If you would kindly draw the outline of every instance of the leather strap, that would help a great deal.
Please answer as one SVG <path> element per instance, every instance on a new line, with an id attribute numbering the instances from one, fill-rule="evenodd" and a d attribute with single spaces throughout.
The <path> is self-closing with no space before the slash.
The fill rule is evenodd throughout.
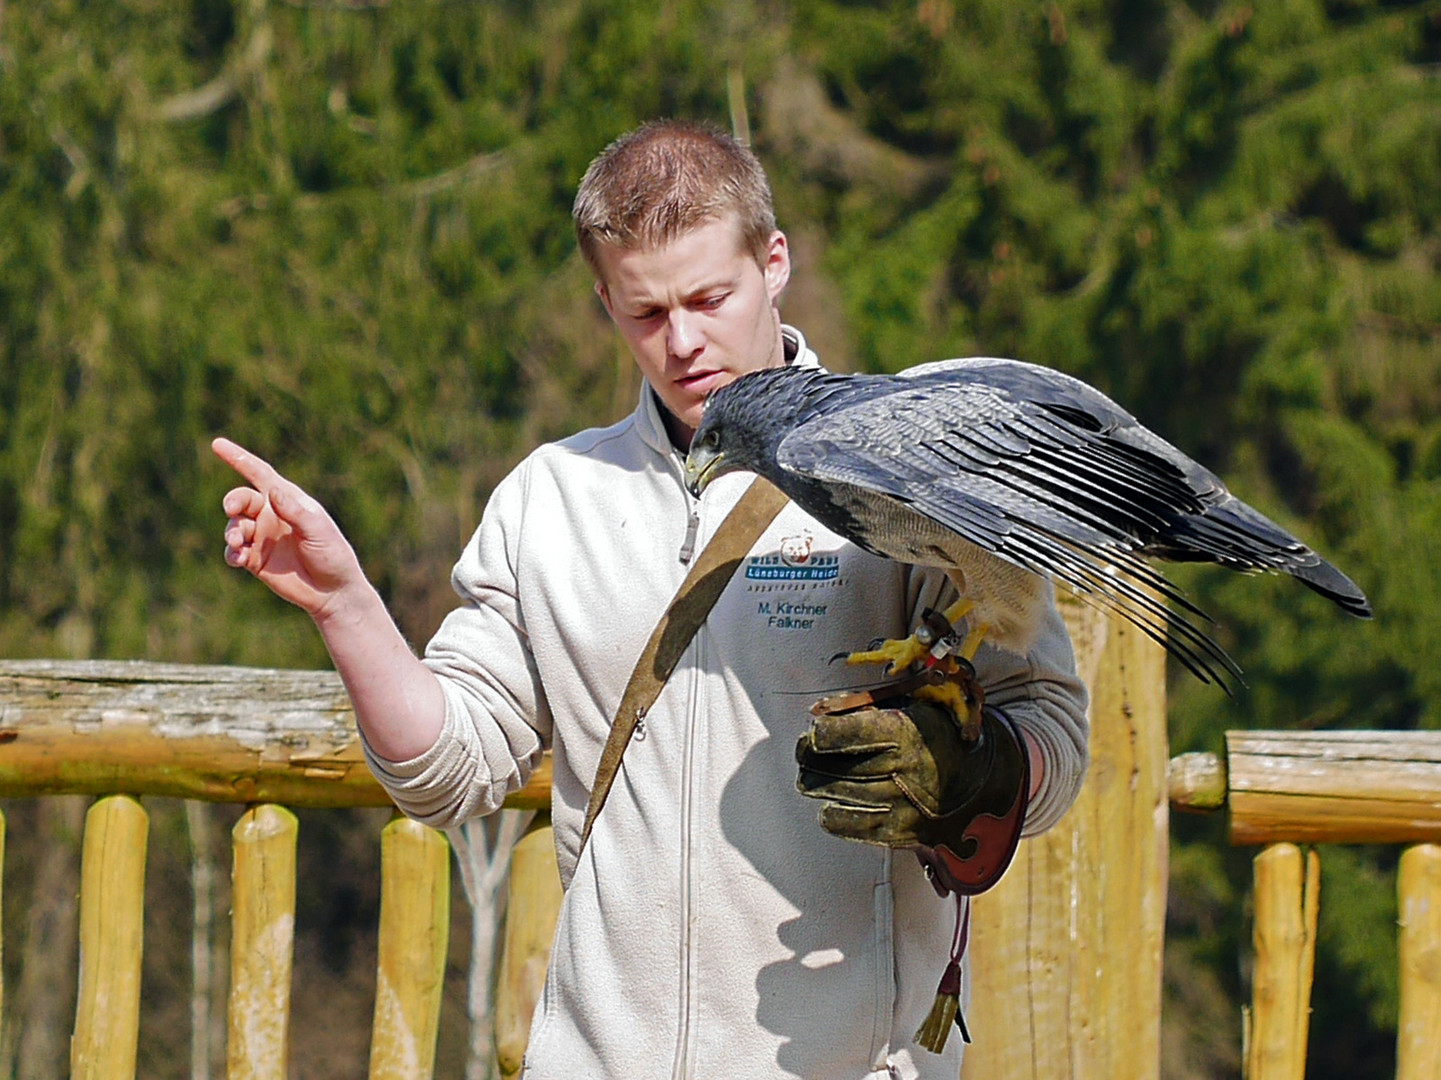
<path id="1" fill-rule="evenodd" d="M 587 843 L 591 830 L 617 776 L 625 750 L 637 726 L 657 698 L 688 645 L 748 552 L 787 502 L 787 497 L 765 478 L 757 477 L 724 519 L 712 539 L 697 556 L 674 598 L 657 624 L 634 669 L 620 703 L 598 765 L 582 830 L 581 849 Z"/>

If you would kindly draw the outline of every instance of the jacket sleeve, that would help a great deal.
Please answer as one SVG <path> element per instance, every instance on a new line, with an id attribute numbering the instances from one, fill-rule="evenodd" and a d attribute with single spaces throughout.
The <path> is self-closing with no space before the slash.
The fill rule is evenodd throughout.
<path id="1" fill-rule="evenodd" d="M 452 572 L 452 585 L 462 601 L 445 619 L 425 650 L 424 662 L 439 678 L 445 701 L 445 721 L 436 743 L 425 753 L 406 762 L 385 761 L 364 745 L 367 761 L 379 781 L 406 815 L 439 829 L 457 826 L 468 818 L 498 811 L 505 797 L 524 785 L 550 738 L 550 717 L 531 650 L 517 587 L 524 514 L 525 468 L 523 464 L 496 488 L 479 525 Z"/>
<path id="2" fill-rule="evenodd" d="M 1047 611 L 1042 630 L 1031 650 L 1024 656 L 983 643 L 974 660 L 979 681 L 985 691 L 987 703 L 1001 709 L 1037 742 L 1044 764 L 1043 783 L 1028 807 L 1023 835 L 1032 836 L 1048 830 L 1058 822 L 1077 798 L 1088 766 L 1089 694 L 1078 675 L 1070 637 L 1055 602 L 1053 588 L 1046 588 Z M 943 608 L 955 600 L 958 594 L 948 579 L 934 571 L 924 571 L 930 582 L 919 590 L 920 611 L 925 605 Z"/>

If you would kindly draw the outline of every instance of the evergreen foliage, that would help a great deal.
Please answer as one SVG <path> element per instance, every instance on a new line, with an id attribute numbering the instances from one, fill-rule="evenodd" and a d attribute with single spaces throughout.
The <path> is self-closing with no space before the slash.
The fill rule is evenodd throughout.
<path id="1" fill-rule="evenodd" d="M 448 605 L 447 571 L 496 481 L 536 442 L 625 414 L 639 386 L 594 300 L 570 236 L 568 206 L 583 166 L 614 135 L 651 115 L 678 114 L 728 122 L 743 104 L 799 259 L 788 311 L 833 365 L 889 371 L 944 356 L 983 353 L 1047 362 L 1095 383 L 1340 564 L 1372 595 L 1378 619 L 1361 626 L 1291 584 L 1190 570 L 1180 575 L 1245 669 L 1249 688 L 1233 701 L 1183 678 L 1173 680 L 1173 750 L 1216 749 L 1227 726 L 1441 728 L 1441 566 L 1429 553 L 1441 526 L 1441 5 L 1401 0 L 1275 0 L 1253 7 L 1203 0 L 1071 0 L 1037 4 L 912 0 L 442 2 L 205 0 L 95 4 L 0 4 L 0 653 L 317 666 L 326 656 L 307 621 L 222 565 L 218 500 L 233 481 L 208 455 L 208 438 L 222 432 L 267 456 L 331 507 L 412 639 L 424 640 Z M 1385 855 L 1361 850 L 1327 861 L 1325 970 L 1353 973 L 1325 986 L 1336 1011 L 1315 1038 L 1381 1048 L 1346 1074 L 1382 1074 L 1395 995 Z M 1176 952 L 1201 984 L 1239 995 L 1237 896 L 1244 894 L 1249 854 L 1213 853 L 1214 825 L 1178 828 Z M 1235 1065 L 1224 1034 L 1193 1034 L 1174 1076 L 1226 1075 Z"/>

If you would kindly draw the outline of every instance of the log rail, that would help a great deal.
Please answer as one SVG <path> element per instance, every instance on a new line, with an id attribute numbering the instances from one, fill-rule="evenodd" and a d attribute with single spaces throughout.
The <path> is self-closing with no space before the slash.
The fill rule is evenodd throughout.
<path id="1" fill-rule="evenodd" d="M 287 807 L 384 806 L 390 802 L 366 767 L 346 693 L 334 672 L 119 662 L 63 661 L 0 661 L 0 797 L 72 794 L 99 796 L 86 815 L 81 868 L 79 984 L 70 1073 L 77 1080 L 111 1080 L 135 1076 L 139 1014 L 145 856 L 149 822 L 139 796 L 166 796 L 249 805 L 233 830 L 233 900 L 227 1060 L 229 1077 L 286 1076 L 296 882 L 297 819 Z M 382 830 L 378 989 L 371 1039 L 370 1077 L 389 1080 L 428 1077 L 432 1074 L 449 924 L 449 849 L 444 835 L 399 816 Z M 549 806 L 549 759 L 506 805 L 534 808 Z M 4 818 L 0 815 L 0 863 L 4 852 Z"/>
<path id="2" fill-rule="evenodd" d="M 335 673 L 121 662 L 0 661 L 0 797 L 78 793 L 99 796 L 87 815 L 82 854 L 80 985 L 72 1054 L 73 1077 L 133 1077 L 139 998 L 141 904 L 148 819 L 139 798 L 156 795 L 246 804 L 247 811 L 233 830 L 234 894 L 228 1059 L 230 1077 L 285 1075 L 295 883 L 296 818 L 285 807 L 378 806 L 388 801 L 365 767 L 348 701 Z M 1159 806 L 1183 812 L 1225 810 L 1233 843 L 1264 845 L 1256 860 L 1255 980 L 1244 1028 L 1246 1074 L 1254 1080 L 1303 1077 L 1319 890 L 1318 855 L 1299 846 L 1320 843 L 1395 843 L 1407 845 L 1400 868 L 1401 1019 L 1398 1034 L 1398 1080 L 1441 1076 L 1441 734 L 1354 732 L 1230 732 L 1224 755 L 1186 754 L 1169 760 Z M 446 943 L 449 863 L 442 835 L 398 817 L 383 831 L 379 987 L 372 1036 L 371 1077 L 430 1077 Z M 532 1003 L 539 988 L 535 953 L 549 937 L 545 927 L 517 920 L 502 963 Z M 517 851 L 514 886 L 555 893 L 552 853 L 543 833 L 532 833 Z M 496 1023 L 504 1063 L 519 1065 L 530 1004 L 501 993 Z M 1030 974 L 1027 961 L 978 955 L 985 995 L 1015 994 Z M 1101 745 L 1092 778 L 1133 789 L 1145 763 L 1111 756 Z M 549 761 L 507 805 L 543 810 L 549 805 Z M 1111 833 L 1104 810 L 1090 811 L 1084 798 L 1077 811 L 1091 833 Z M 1051 861 L 1036 872 L 1054 874 L 1054 853 L 1032 845 L 1029 860 Z M 553 896 L 511 909 L 554 914 Z M 1003 885 L 1029 882 L 1030 870 L 1019 861 Z M 1014 906 L 997 902 L 984 917 L 1005 918 Z M 1132 716 L 1136 699 L 1114 702 L 1117 715 Z M 1126 1075 L 1155 1076 L 1158 1069 L 1143 1062 Z M 984 1063 L 984 1047 L 976 1046 L 966 1061 Z M 1085 1073 L 1074 1062 L 1051 1075 Z M 1125 852 L 1101 853 L 1108 867 Z M 540 872 L 521 870 L 522 859 L 536 862 Z M 4 819 L 0 816 L 0 863 L 4 853 Z M 1151 870 L 1164 877 L 1164 857 Z"/>
<path id="3" fill-rule="evenodd" d="M 1183 811 L 1226 810 L 1231 842 L 1240 845 L 1264 845 L 1255 862 L 1254 975 L 1252 1005 L 1243 1019 L 1245 1074 L 1253 1080 L 1303 1080 L 1319 901 L 1319 856 L 1297 845 L 1375 843 L 1404 845 L 1399 874 L 1400 1017 L 1397 1040 L 1397 1080 L 1432 1080 L 1441 1075 L 1441 732 L 1351 731 L 1298 732 L 1228 731 L 1225 755 L 1187 754 L 1171 759 L 1168 778 L 1171 807 Z"/>

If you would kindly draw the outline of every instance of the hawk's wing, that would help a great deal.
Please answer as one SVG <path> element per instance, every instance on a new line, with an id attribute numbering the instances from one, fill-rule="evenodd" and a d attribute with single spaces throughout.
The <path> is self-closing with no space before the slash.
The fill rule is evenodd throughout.
<path id="1" fill-rule="evenodd" d="M 1049 405 L 1043 400 L 1057 373 L 1013 362 L 975 361 L 929 365 L 901 378 L 870 382 L 866 393 L 853 395 L 807 417 L 781 440 L 776 458 L 782 468 L 822 483 L 841 484 L 905 506 L 1008 562 L 1066 583 L 1079 594 L 1127 617 L 1169 647 L 1199 676 L 1225 683 L 1216 666 L 1237 674 L 1234 664 L 1203 632 L 1169 608 L 1156 592 L 1196 615 L 1202 614 L 1139 557 L 1180 516 L 1202 513 L 1213 477 L 1196 465 L 1201 490 L 1179 465 L 1117 434 L 1131 425 L 1150 436 L 1112 403 L 1064 376 Z M 900 522 L 901 515 L 875 514 L 872 521 Z M 1107 407 L 1090 409 L 1092 395 Z M 884 537 L 868 540 L 884 551 Z"/>

